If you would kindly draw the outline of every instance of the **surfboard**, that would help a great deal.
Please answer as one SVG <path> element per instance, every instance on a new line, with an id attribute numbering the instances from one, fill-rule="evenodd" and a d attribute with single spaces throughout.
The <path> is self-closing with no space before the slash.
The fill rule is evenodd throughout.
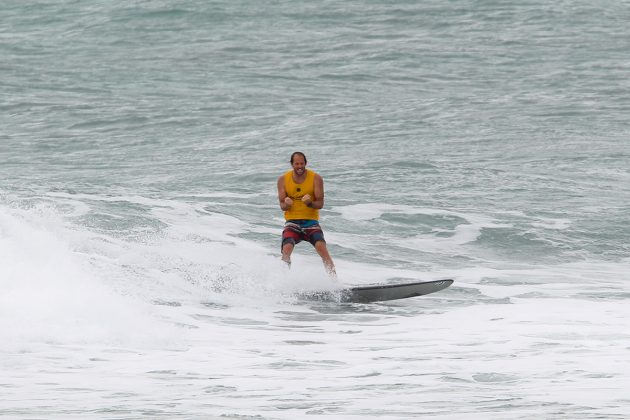
<path id="1" fill-rule="evenodd" d="M 365 286 L 346 288 L 334 291 L 320 291 L 300 294 L 301 297 L 307 300 L 326 301 L 335 301 L 347 303 L 367 303 L 403 299 L 430 294 L 444 289 L 448 287 L 453 283 L 453 279 L 443 279 L 441 280 L 425 281 Z"/>

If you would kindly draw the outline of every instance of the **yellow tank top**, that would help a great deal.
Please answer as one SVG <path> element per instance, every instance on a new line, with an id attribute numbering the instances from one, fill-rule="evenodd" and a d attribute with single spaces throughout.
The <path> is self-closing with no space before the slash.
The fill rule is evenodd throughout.
<path id="1" fill-rule="evenodd" d="M 314 201 L 314 181 L 316 173 L 310 170 L 306 170 L 306 177 L 303 183 L 299 184 L 295 183 L 292 176 L 294 170 L 289 170 L 284 176 L 286 194 L 293 200 L 293 204 L 288 210 L 284 212 L 286 220 L 300 219 L 319 220 L 319 210 L 306 206 L 301 200 L 304 195 L 309 194 Z"/>

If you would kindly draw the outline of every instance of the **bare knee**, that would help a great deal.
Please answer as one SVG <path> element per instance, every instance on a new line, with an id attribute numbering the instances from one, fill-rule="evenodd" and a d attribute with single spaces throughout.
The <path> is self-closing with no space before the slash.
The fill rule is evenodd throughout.
<path id="1" fill-rule="evenodd" d="M 327 250 L 326 242 L 322 240 L 319 241 L 318 241 L 314 244 L 315 248 L 319 253 L 327 251 Z"/>
<path id="2" fill-rule="evenodd" d="M 282 253 L 283 257 L 287 257 L 288 258 L 291 254 L 295 245 L 290 242 L 286 242 L 282 247 Z"/>
<path id="3" fill-rule="evenodd" d="M 332 260 L 328 252 L 327 247 L 325 241 L 319 241 L 315 243 L 315 248 L 317 252 L 327 264 L 332 264 Z"/>

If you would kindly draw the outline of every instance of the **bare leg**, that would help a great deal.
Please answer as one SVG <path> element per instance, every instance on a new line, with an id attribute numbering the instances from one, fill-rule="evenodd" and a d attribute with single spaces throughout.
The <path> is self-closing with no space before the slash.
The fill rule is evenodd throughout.
<path id="1" fill-rule="evenodd" d="M 284 261 L 290 268 L 291 262 L 291 255 L 295 245 L 290 242 L 286 242 L 282 247 L 282 261 Z"/>
<path id="2" fill-rule="evenodd" d="M 336 279 L 336 272 L 334 264 L 332 259 L 327 249 L 326 242 L 322 240 L 315 242 L 315 248 L 318 253 L 322 259 L 326 270 L 328 274 L 332 277 Z"/>

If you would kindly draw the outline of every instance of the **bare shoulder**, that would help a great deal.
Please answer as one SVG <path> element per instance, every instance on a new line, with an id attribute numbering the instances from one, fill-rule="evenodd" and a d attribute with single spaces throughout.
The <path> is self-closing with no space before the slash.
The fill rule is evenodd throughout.
<path id="1" fill-rule="evenodd" d="M 313 181 L 315 188 L 323 193 L 324 183 L 323 179 L 320 175 L 316 173 L 314 177 L 314 181 Z"/>

